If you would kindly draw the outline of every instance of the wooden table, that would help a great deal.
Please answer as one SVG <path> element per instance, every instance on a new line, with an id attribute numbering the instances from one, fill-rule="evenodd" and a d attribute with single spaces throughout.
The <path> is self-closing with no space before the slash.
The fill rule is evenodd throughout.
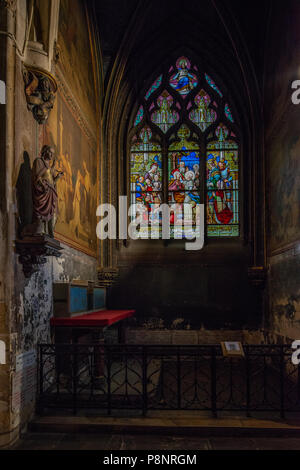
<path id="1" fill-rule="evenodd" d="M 103 332 L 105 328 L 118 323 L 118 337 L 119 343 L 123 343 L 125 338 L 124 335 L 124 325 L 123 321 L 131 317 L 135 314 L 135 310 L 99 310 L 101 311 L 84 312 L 75 316 L 61 318 L 53 317 L 50 321 L 51 327 L 53 327 L 55 332 L 55 342 L 60 343 L 69 343 L 67 342 L 77 343 L 80 337 L 87 333 L 92 333 L 93 341 L 95 344 L 99 344 L 99 353 L 95 355 L 95 369 L 98 377 L 103 377 L 104 365 L 104 347 L 104 336 Z"/>

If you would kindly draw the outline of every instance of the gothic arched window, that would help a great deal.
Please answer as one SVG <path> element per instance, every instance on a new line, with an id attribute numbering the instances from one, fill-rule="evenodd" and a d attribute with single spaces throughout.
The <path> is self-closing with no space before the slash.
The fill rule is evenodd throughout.
<path id="1" fill-rule="evenodd" d="M 239 194 L 239 148 L 236 125 L 229 101 L 214 79 L 186 57 L 181 57 L 156 79 L 145 95 L 136 115 L 130 141 L 130 182 L 131 204 L 143 203 L 147 208 L 151 228 L 141 228 L 140 237 L 149 238 L 149 229 L 159 238 L 161 230 L 160 214 L 156 209 L 162 203 L 167 203 L 172 207 L 179 207 L 189 203 L 191 217 L 190 224 L 193 228 L 195 224 L 195 210 L 197 203 L 206 203 L 206 233 L 208 237 L 238 237 L 240 233 Z M 181 238 L 174 223 L 177 217 L 176 213 L 170 213 L 171 238 Z"/>

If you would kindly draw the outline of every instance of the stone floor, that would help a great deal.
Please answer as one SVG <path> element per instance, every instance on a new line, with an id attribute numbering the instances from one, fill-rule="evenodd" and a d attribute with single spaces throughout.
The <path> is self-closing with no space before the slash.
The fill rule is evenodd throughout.
<path id="1" fill-rule="evenodd" d="M 13 450 L 188 450 L 296 450 L 300 450 L 300 438 L 227 438 L 225 437 L 211 438 L 175 436 L 139 435 L 111 434 L 79 434 L 35 433 L 28 433 L 14 446 Z"/>

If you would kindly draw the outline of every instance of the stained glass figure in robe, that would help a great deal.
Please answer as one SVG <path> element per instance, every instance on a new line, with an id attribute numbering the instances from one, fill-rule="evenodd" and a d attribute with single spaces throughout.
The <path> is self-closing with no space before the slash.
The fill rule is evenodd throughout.
<path id="1" fill-rule="evenodd" d="M 155 214 L 162 201 L 162 158 L 160 145 L 152 142 L 152 134 L 149 127 L 142 129 L 139 136 L 139 140 L 135 140 L 131 148 L 131 204 L 136 204 L 138 209 L 143 205 L 146 209 L 147 221 L 149 220 L 150 225 L 157 221 Z M 142 230 L 145 238 L 146 237 L 147 227 Z M 132 214 L 132 217 L 136 217 L 136 214 Z M 145 214 L 143 216 L 146 223 Z"/>
<path id="2" fill-rule="evenodd" d="M 196 205 L 200 203 L 199 187 L 200 185 L 200 160 L 199 147 L 197 143 L 189 140 L 190 135 L 190 131 L 187 126 L 183 125 L 178 132 L 179 142 L 175 142 L 169 147 L 168 182 L 168 189 L 169 193 L 168 200 L 170 206 L 176 204 L 182 213 L 181 217 L 183 217 L 185 204 L 189 205 L 191 209 L 190 212 L 191 216 L 190 220 L 186 221 L 191 227 L 195 225 Z M 178 219 L 179 215 L 174 214 L 171 218 L 171 223 L 175 224 Z M 173 228 L 176 232 L 176 227 Z"/>
<path id="3" fill-rule="evenodd" d="M 225 125 L 220 124 L 215 133 L 218 140 L 208 144 L 207 149 L 207 173 L 206 177 L 207 181 L 207 228 L 209 236 L 239 236 L 239 211 L 238 190 L 239 186 L 238 181 L 238 145 L 233 141 L 227 140 L 229 132 Z"/>
<path id="4" fill-rule="evenodd" d="M 197 86 L 198 82 L 197 76 L 190 72 L 191 64 L 189 60 L 185 57 L 182 57 L 177 60 L 176 65 L 177 69 L 177 73 L 172 76 L 170 80 L 170 84 L 172 88 L 173 88 L 184 98 Z"/>

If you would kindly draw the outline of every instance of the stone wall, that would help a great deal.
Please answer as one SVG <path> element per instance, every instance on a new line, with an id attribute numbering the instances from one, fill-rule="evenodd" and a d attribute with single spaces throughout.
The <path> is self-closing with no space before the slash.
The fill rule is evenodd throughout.
<path id="1" fill-rule="evenodd" d="M 299 24 L 300 20 L 300 6 L 298 1 L 290 0 L 283 9 L 279 3 L 274 2 L 269 33 L 269 47 L 266 52 L 265 101 L 266 133 L 267 187 L 268 231 L 267 235 L 269 272 L 268 290 L 269 306 L 269 311 L 266 317 L 266 328 L 270 331 L 280 335 L 287 340 L 300 338 L 300 180 L 300 157 L 299 120 L 300 106 L 294 105 L 291 99 L 293 91 L 291 85 L 294 80 L 299 80 L 300 42 Z M 284 38 L 278 32 L 285 31 Z"/>
<path id="2" fill-rule="evenodd" d="M 109 307 L 114 308 L 136 308 L 135 324 L 146 329 L 158 327 L 170 329 L 175 328 L 197 330 L 204 327 L 208 330 L 224 329 L 260 328 L 262 319 L 261 312 L 262 307 L 257 290 L 250 285 L 247 270 L 249 263 L 241 250 L 236 247 L 235 251 L 240 253 L 240 261 L 233 261 L 234 255 L 222 258 L 218 261 L 212 260 L 203 264 L 203 257 L 197 254 L 193 255 L 194 261 L 186 255 L 186 261 L 155 264 L 142 264 L 125 268 L 120 268 L 120 280 L 112 289 L 109 298 Z"/>
<path id="3" fill-rule="evenodd" d="M 55 146 L 58 133 L 53 142 L 48 140 L 49 136 L 46 125 L 39 125 L 27 107 L 24 90 L 23 71 L 24 58 L 21 54 L 26 22 L 26 1 L 19 0 L 14 11 L 1 7 L 1 31 L 10 29 L 17 32 L 17 49 L 9 37 L 0 46 L 1 74 L 0 79 L 6 83 L 7 102 L 4 115 L 5 120 L 0 127 L 1 154 L 5 155 L 0 165 L 0 188 L 1 195 L 0 216 L 0 340 L 5 341 L 7 352 L 7 366 L 0 365 L 0 447 L 12 442 L 19 435 L 19 430 L 25 427 L 35 410 L 35 403 L 37 376 L 37 344 L 51 341 L 50 320 L 53 312 L 52 303 L 52 286 L 54 281 L 69 281 L 73 279 L 95 280 L 97 271 L 97 255 L 94 244 L 89 245 L 90 240 L 84 240 L 83 244 L 78 243 L 80 228 L 75 232 L 75 223 L 69 229 L 74 231 L 74 236 L 62 241 L 63 252 L 60 258 L 48 258 L 46 263 L 29 279 L 25 279 L 13 242 L 20 237 L 20 227 L 31 221 L 32 211 L 30 169 L 34 160 L 39 154 L 44 143 L 54 145 L 57 154 L 59 146 Z M 94 80 L 90 79 L 85 85 L 85 91 L 94 103 L 94 110 L 90 111 L 91 118 L 84 121 L 84 117 L 80 120 L 81 109 L 84 116 L 88 114 L 77 95 L 78 87 L 74 89 L 68 80 L 68 91 L 70 95 L 70 103 L 76 104 L 76 116 L 79 120 L 68 126 L 68 137 L 77 137 L 81 131 L 93 136 L 95 153 L 88 156 L 93 160 L 97 176 L 98 158 L 97 141 L 99 117 L 96 112 Z M 85 13 L 80 2 L 76 14 L 83 16 L 76 19 L 85 26 L 84 44 L 90 44 L 90 40 Z M 85 74 L 93 78 L 93 64 L 79 64 L 76 71 L 78 78 L 85 80 Z M 82 161 L 79 157 L 77 171 L 82 171 L 81 192 L 92 190 L 96 199 L 96 188 L 85 188 L 86 176 Z M 63 87 L 67 80 L 64 75 L 61 69 L 59 87 Z M 55 76 L 56 66 L 53 61 L 50 72 Z M 52 124 L 59 128 L 59 122 L 53 123 L 52 117 Z M 84 148 L 77 148 L 78 152 L 83 153 Z M 56 0 L 51 0 L 52 6 L 57 4 Z M 68 3 L 62 0 L 61 5 Z"/>

